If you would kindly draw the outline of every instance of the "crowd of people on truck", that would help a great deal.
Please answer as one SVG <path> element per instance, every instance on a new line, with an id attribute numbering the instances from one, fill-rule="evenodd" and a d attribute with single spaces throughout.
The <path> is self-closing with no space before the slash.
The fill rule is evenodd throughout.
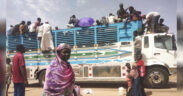
<path id="1" fill-rule="evenodd" d="M 126 65 L 128 74 L 126 79 L 127 79 L 128 86 L 127 91 L 127 96 L 146 96 L 144 89 L 143 80 L 143 79 L 145 75 L 145 67 L 144 63 L 142 59 L 141 48 L 141 42 L 140 35 L 143 35 L 146 24 L 148 25 L 147 28 L 147 32 L 154 33 L 164 32 L 168 32 L 169 28 L 169 27 L 163 24 L 164 20 L 165 19 L 160 18 L 160 14 L 157 12 L 151 12 L 146 15 L 141 15 L 141 12 L 136 10 L 133 6 L 131 6 L 125 9 L 124 10 L 122 2 L 119 6 L 120 8 L 117 12 L 117 18 L 114 14 L 110 13 L 108 17 L 103 16 L 100 20 L 96 20 L 96 24 L 93 24 L 98 26 L 102 25 L 106 25 L 115 23 L 124 22 L 124 24 L 123 28 L 126 28 L 127 24 L 131 21 L 134 21 L 139 20 L 143 22 L 143 20 L 147 20 L 143 24 L 143 28 L 139 31 L 140 30 L 136 30 L 134 33 L 135 58 L 135 63 L 131 66 L 128 62 Z M 60 44 L 56 49 L 56 56 L 55 60 L 53 60 L 52 64 L 48 67 L 46 71 L 45 82 L 43 90 L 43 96 L 49 96 L 51 95 L 58 96 L 62 95 L 66 96 L 70 96 L 73 92 L 73 88 L 75 80 L 74 78 L 75 76 L 71 66 L 68 60 L 70 57 L 71 51 L 71 47 L 67 44 L 63 43 L 65 44 Z M 21 23 L 14 26 L 10 25 L 10 30 L 8 31 L 8 35 L 14 35 L 12 36 L 22 35 L 25 37 L 29 38 L 32 34 L 37 34 L 37 39 L 38 39 L 40 44 L 39 44 L 42 51 L 54 51 L 55 49 L 54 47 L 52 33 L 51 35 L 52 28 L 48 21 L 45 21 L 45 24 L 41 23 L 41 18 L 37 18 L 37 20 L 35 23 L 31 23 L 31 21 L 26 21 L 28 22 L 22 21 Z M 17 52 L 13 58 L 12 60 L 13 66 L 12 68 L 10 64 L 11 60 L 7 58 L 7 72 L 6 76 L 7 80 L 7 93 L 11 80 L 11 72 L 12 74 L 14 86 L 14 96 L 25 96 L 25 87 L 28 83 L 26 73 L 25 62 L 23 54 L 25 51 L 25 47 L 22 45 L 17 45 L 16 48 Z M 73 14 L 70 18 L 69 22 L 67 25 L 68 28 L 81 27 L 78 23 L 79 23 L 79 19 L 74 15 Z M 60 28 L 56 27 L 55 29 L 57 30 Z M 1 69 L 0 72 L 2 71 Z M 55 79 L 57 80 L 52 80 Z"/>
<path id="2" fill-rule="evenodd" d="M 35 23 L 31 23 L 31 21 L 27 21 L 27 24 L 25 24 L 25 21 L 23 21 L 19 24 L 18 24 L 13 27 L 11 24 L 10 29 L 9 31 L 8 29 L 8 35 L 17 36 L 17 35 L 21 35 L 26 38 L 30 38 L 28 39 L 31 40 L 31 37 L 36 35 L 38 40 L 39 40 L 39 48 L 40 48 L 42 52 L 53 51 L 54 51 L 54 47 L 52 34 L 51 32 L 53 28 L 52 27 L 49 23 L 48 21 L 44 21 L 46 22 L 44 23 L 41 22 L 41 18 L 37 18 L 37 21 Z M 58 30 L 58 27 L 54 28 Z"/>
<path id="3" fill-rule="evenodd" d="M 122 27 L 125 28 L 126 28 L 126 25 L 131 21 L 135 21 L 137 20 L 142 21 L 143 24 L 142 33 L 140 34 L 143 34 L 143 30 L 144 31 L 146 27 L 147 29 L 147 31 L 151 33 L 157 33 L 168 32 L 169 28 L 169 27 L 163 24 L 164 20 L 165 19 L 160 18 L 160 14 L 157 12 L 151 12 L 146 15 L 141 15 L 141 11 L 137 11 L 133 6 L 131 6 L 125 9 L 124 10 L 122 2 L 119 6 L 120 8 L 117 12 L 117 16 L 113 15 L 115 14 L 109 13 L 109 16 L 105 17 L 107 16 L 100 17 L 102 18 L 99 20 L 97 19 L 95 24 L 90 25 L 92 26 L 96 25 L 100 26 L 98 25 L 104 25 L 108 26 L 108 24 L 119 23 L 119 22 L 123 22 L 126 24 Z M 70 18 L 69 23 L 67 25 L 68 28 L 79 27 L 83 27 L 78 25 L 78 23 L 81 21 L 74 15 L 73 14 Z M 144 20 L 147 22 L 143 22 Z"/>
<path id="4" fill-rule="evenodd" d="M 95 22 L 95 24 L 91 24 L 91 26 L 98 25 L 106 25 L 115 23 L 124 22 L 125 24 L 123 27 L 124 29 L 126 26 L 126 24 L 127 24 L 131 21 L 135 21 L 138 20 L 142 21 L 143 25 L 144 29 L 146 27 L 148 32 L 156 33 L 167 32 L 169 29 L 169 27 L 163 24 L 164 20 L 163 18 L 160 18 L 160 14 L 157 12 L 150 12 L 146 14 L 148 15 L 141 14 L 141 11 L 137 11 L 133 6 L 129 6 L 128 8 L 124 9 L 122 2 L 119 6 L 120 7 L 117 11 L 117 15 L 116 17 L 113 13 L 109 13 L 109 16 L 106 17 L 106 16 L 101 17 L 100 21 L 98 18 Z M 36 32 L 40 28 L 36 28 L 39 27 L 41 24 L 41 18 L 37 18 L 37 21 L 35 23 L 31 23 L 31 21 L 26 21 L 28 22 L 23 21 L 19 24 L 12 26 L 14 25 L 10 25 L 10 30 L 8 30 L 8 35 L 21 35 L 30 34 Z M 79 23 L 81 19 L 79 19 L 74 15 L 72 15 L 67 25 L 67 28 L 81 27 L 83 27 L 78 24 Z M 56 25 L 55 30 L 59 29 Z M 143 22 L 144 20 L 147 22 Z M 147 28 L 146 26 L 147 24 Z"/>

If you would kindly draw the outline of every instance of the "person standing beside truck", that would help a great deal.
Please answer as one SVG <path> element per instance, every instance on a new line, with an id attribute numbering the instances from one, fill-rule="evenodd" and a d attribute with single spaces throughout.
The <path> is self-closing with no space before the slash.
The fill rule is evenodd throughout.
<path id="1" fill-rule="evenodd" d="M 132 66 L 132 70 L 130 72 L 130 76 L 132 77 L 131 82 L 132 80 L 131 94 L 133 96 L 142 96 L 141 86 L 140 82 L 140 78 L 137 65 L 135 62 Z"/>
<path id="2" fill-rule="evenodd" d="M 25 96 L 25 85 L 29 84 L 28 83 L 27 77 L 26 74 L 26 69 L 25 62 L 24 58 L 23 53 L 25 53 L 25 48 L 24 46 L 20 44 L 21 45 L 17 45 L 16 48 L 17 52 L 13 58 L 13 72 L 12 70 L 13 75 L 14 91 L 14 96 Z"/>
<path id="3" fill-rule="evenodd" d="M 142 54 L 141 53 L 141 46 L 142 42 L 141 44 L 142 40 L 141 42 L 141 36 L 139 35 L 138 34 L 136 30 L 134 33 L 134 37 L 135 41 L 134 39 L 135 52 L 135 61 L 137 61 L 138 55 Z"/>
<path id="4" fill-rule="evenodd" d="M 144 88 L 144 84 L 143 84 L 145 73 L 145 68 L 144 61 L 142 59 L 142 54 L 139 54 L 137 58 L 137 64 L 139 72 L 140 78 L 140 82 L 142 94 L 142 96 L 146 96 L 146 94 Z"/>
<path id="5" fill-rule="evenodd" d="M 52 61 L 52 64 L 50 64 L 46 71 L 45 79 L 45 83 L 43 89 L 43 96 L 72 96 L 74 87 L 75 79 L 75 75 L 73 71 L 72 67 L 68 61 L 68 60 L 70 57 L 71 51 L 71 47 L 67 44 L 63 43 L 59 45 L 56 50 L 56 56 L 55 60 Z"/>
<path id="6" fill-rule="evenodd" d="M 127 85 L 128 85 L 127 89 L 126 96 L 132 96 L 132 79 L 130 75 L 131 68 L 130 63 L 126 63 L 126 65 L 125 65 L 127 69 L 127 73 L 128 75 L 126 77 Z"/>
<path id="7" fill-rule="evenodd" d="M 12 59 L 8 58 L 6 60 L 6 96 L 8 96 L 8 92 L 9 86 L 11 83 L 12 69 L 11 63 L 10 65 L 11 60 Z"/>

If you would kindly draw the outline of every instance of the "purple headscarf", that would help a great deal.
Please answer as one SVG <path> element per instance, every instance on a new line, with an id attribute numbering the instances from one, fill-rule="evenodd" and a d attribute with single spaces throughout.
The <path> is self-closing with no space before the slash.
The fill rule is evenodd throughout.
<path id="1" fill-rule="evenodd" d="M 64 95 L 66 94 L 66 90 L 67 90 L 67 96 L 72 96 L 70 92 L 69 94 L 68 91 L 71 92 L 72 92 L 74 83 L 75 81 L 74 77 L 75 77 L 74 73 L 71 66 L 70 66 L 69 62 L 66 62 L 62 60 L 61 59 L 58 52 L 57 54 L 57 51 L 60 51 L 64 49 L 65 48 L 67 48 L 71 50 L 71 47 L 67 44 L 63 43 L 58 46 L 56 50 L 56 56 L 55 60 L 53 60 L 51 65 L 47 68 L 46 72 L 44 88 L 44 93 L 49 96 L 57 96 Z M 68 66 L 69 64 L 69 68 Z"/>

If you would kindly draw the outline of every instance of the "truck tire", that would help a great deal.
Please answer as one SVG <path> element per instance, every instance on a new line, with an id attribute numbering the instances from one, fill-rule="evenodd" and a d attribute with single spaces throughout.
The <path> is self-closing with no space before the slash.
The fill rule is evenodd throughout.
<path id="1" fill-rule="evenodd" d="M 148 68 L 147 73 L 145 77 L 145 81 L 144 82 L 146 87 L 151 88 L 162 88 L 163 87 L 168 83 L 169 79 L 169 75 L 167 71 L 163 68 L 159 67 L 154 67 L 149 69 Z"/>
<path id="2" fill-rule="evenodd" d="M 39 85 L 42 86 L 44 85 L 45 79 L 46 70 L 44 70 L 40 73 L 39 78 Z"/>

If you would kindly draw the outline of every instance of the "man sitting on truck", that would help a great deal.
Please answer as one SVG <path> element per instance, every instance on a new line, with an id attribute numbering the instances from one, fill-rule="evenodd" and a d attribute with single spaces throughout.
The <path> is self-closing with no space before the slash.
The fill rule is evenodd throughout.
<path id="1" fill-rule="evenodd" d="M 112 24 L 116 22 L 116 17 L 111 13 L 110 13 L 108 18 L 107 16 L 107 20 L 108 24 Z"/>
<path id="2" fill-rule="evenodd" d="M 131 21 L 133 21 L 140 20 L 140 16 L 141 12 L 140 11 L 136 11 L 133 6 L 128 7 L 126 10 L 129 9 L 129 11 L 128 18 L 124 21 L 124 25 L 123 28 L 126 28 L 127 24 Z"/>
<path id="3" fill-rule="evenodd" d="M 159 21 L 158 27 L 157 31 L 158 29 L 158 33 L 160 33 L 164 32 L 168 33 L 169 27 L 163 24 L 164 20 L 164 19 L 161 18 Z"/>
<path id="4" fill-rule="evenodd" d="M 107 28 L 108 26 L 108 22 L 106 17 L 104 16 L 103 16 L 100 21 L 101 24 L 106 26 Z"/>
<path id="5" fill-rule="evenodd" d="M 156 33 L 157 31 L 158 21 L 160 17 L 160 14 L 157 12 L 151 12 L 147 14 L 146 17 L 146 23 L 144 24 L 150 24 L 148 25 L 150 28 L 150 30 L 149 31 L 153 33 Z"/>
<path id="6" fill-rule="evenodd" d="M 79 27 L 78 22 L 79 24 L 79 19 L 77 19 L 75 15 L 72 15 L 70 18 L 69 23 L 67 25 L 68 28 Z"/>
<path id="7" fill-rule="evenodd" d="M 117 11 L 117 15 L 119 19 L 118 21 L 121 22 L 125 20 L 123 19 L 126 19 L 128 14 L 127 13 L 125 9 L 123 8 L 123 4 L 121 2 L 119 6 L 121 8 Z"/>

